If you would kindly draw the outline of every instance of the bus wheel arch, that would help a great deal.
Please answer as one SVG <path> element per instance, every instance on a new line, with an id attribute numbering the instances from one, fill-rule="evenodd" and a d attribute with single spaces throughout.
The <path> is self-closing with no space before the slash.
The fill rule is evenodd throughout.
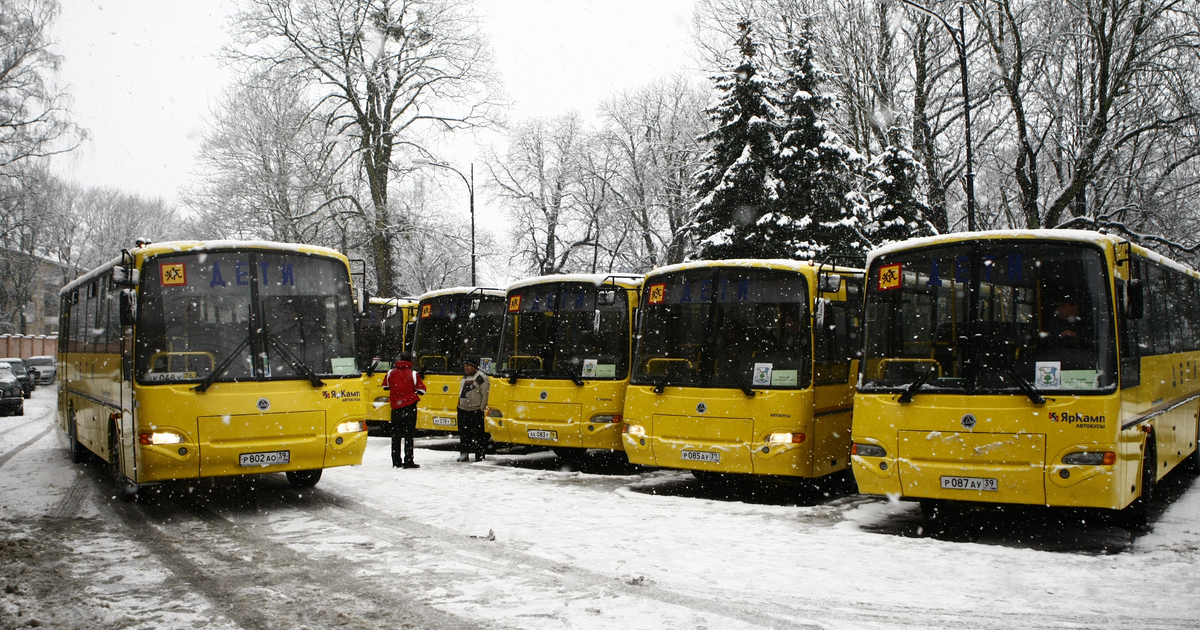
<path id="1" fill-rule="evenodd" d="M 1194 475 L 1200 475 L 1200 406 L 1198 406 L 1197 412 L 1195 418 L 1195 433 L 1192 443 L 1193 451 L 1183 460 L 1182 465 L 1183 469 L 1189 474 Z"/>
<path id="2" fill-rule="evenodd" d="M 1149 506 L 1152 496 L 1152 491 L 1157 471 L 1157 449 L 1155 433 L 1151 429 L 1146 435 L 1143 452 L 1143 456 L 1139 472 L 1139 486 L 1136 490 L 1139 494 L 1121 513 L 1123 524 L 1129 529 L 1136 531 L 1145 531 L 1149 525 Z"/>
<path id="3" fill-rule="evenodd" d="M 116 425 L 112 424 L 109 428 L 109 455 L 110 459 L 108 466 L 116 498 L 123 502 L 132 502 L 137 496 L 139 487 L 124 475 L 121 464 L 120 437 Z"/>
<path id="4" fill-rule="evenodd" d="M 74 403 L 73 401 L 68 404 L 67 416 L 68 418 L 68 450 L 69 458 L 72 463 L 79 464 L 86 458 L 86 452 L 83 446 L 79 441 L 78 436 L 78 426 Z"/>

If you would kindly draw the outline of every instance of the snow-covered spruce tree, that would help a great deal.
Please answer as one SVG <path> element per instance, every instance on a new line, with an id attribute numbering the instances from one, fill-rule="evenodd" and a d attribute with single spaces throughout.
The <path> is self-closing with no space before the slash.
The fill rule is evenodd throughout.
<path id="1" fill-rule="evenodd" d="M 867 165 L 868 186 L 864 192 L 869 208 L 869 216 L 863 232 L 875 247 L 912 238 L 932 235 L 937 232 L 925 218 L 930 212 L 929 207 L 915 195 L 918 183 L 919 168 L 909 148 L 904 146 L 900 129 L 892 128 L 888 134 L 890 144 Z"/>
<path id="2" fill-rule="evenodd" d="M 831 129 L 826 117 L 833 108 L 832 99 L 819 91 L 826 75 L 815 65 L 810 33 L 806 31 L 791 33 L 792 45 L 783 55 L 782 79 L 780 83 L 781 101 L 786 126 L 781 135 L 780 172 L 783 182 L 779 205 L 774 212 L 759 219 L 760 227 L 772 229 L 786 244 L 787 258 L 812 258 L 829 262 L 846 262 L 863 257 L 870 246 L 862 233 L 864 218 L 854 188 L 854 169 L 861 164 L 861 157 Z"/>
<path id="3" fill-rule="evenodd" d="M 740 54 L 735 66 L 713 77 L 719 96 L 718 103 L 707 111 L 713 123 L 713 130 L 700 140 L 712 147 L 703 159 L 703 167 L 698 175 L 697 196 L 700 200 L 693 211 L 695 218 L 689 231 L 697 245 L 693 259 L 756 258 L 789 257 L 791 252 L 775 237 L 772 226 L 761 226 L 762 217 L 772 215 L 779 199 L 779 180 L 777 166 L 779 119 L 781 113 L 774 98 L 775 86 L 757 59 L 749 19 L 738 24 L 741 33 L 737 45 Z"/>

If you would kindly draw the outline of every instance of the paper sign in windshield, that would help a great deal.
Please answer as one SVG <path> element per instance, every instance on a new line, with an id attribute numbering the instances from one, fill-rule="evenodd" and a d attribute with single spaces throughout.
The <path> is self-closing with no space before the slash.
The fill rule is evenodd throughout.
<path id="1" fill-rule="evenodd" d="M 1042 389 L 1060 389 L 1062 386 L 1062 379 L 1061 362 L 1035 362 L 1035 387 Z"/>
<path id="2" fill-rule="evenodd" d="M 755 363 L 753 369 L 752 386 L 769 386 L 772 381 L 773 363 Z"/>

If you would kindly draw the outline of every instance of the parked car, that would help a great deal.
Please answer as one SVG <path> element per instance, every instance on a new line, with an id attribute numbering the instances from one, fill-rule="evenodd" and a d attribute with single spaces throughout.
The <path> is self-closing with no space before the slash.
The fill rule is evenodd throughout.
<path id="1" fill-rule="evenodd" d="M 5 362 L 0 362 L 0 415 L 24 415 L 24 408 L 23 389 L 9 364 Z"/>
<path id="2" fill-rule="evenodd" d="M 0 362 L 9 363 L 12 372 L 19 382 L 23 391 L 23 397 L 28 400 L 36 386 L 36 375 L 29 372 L 23 360 L 19 358 L 0 358 Z"/>
<path id="3" fill-rule="evenodd" d="M 38 377 L 38 384 L 44 385 L 53 384 L 56 379 L 56 357 L 43 355 L 31 357 L 25 361 L 26 365 L 37 373 Z"/>

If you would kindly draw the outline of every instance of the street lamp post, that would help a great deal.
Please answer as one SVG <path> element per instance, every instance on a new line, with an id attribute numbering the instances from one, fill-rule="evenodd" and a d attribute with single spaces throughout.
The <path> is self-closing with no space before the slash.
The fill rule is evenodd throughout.
<path id="1" fill-rule="evenodd" d="M 470 281 L 472 287 L 477 286 L 476 275 L 475 219 L 473 164 L 472 162 L 469 169 L 469 177 L 449 164 L 438 162 L 428 158 L 416 157 L 410 161 L 416 165 L 428 165 L 447 169 L 459 175 L 466 185 L 469 193 L 469 205 L 471 225 L 471 264 Z"/>
<path id="2" fill-rule="evenodd" d="M 935 12 L 910 0 L 900 0 L 905 4 L 934 18 L 945 27 L 950 34 L 958 52 L 961 75 L 961 86 L 964 102 L 964 118 L 966 153 L 966 170 L 965 183 L 967 202 L 967 213 L 968 231 L 976 231 L 975 209 L 974 178 L 970 114 L 970 103 L 968 85 L 968 72 L 965 39 L 965 28 L 964 9 L 963 5 L 959 5 L 959 25 L 957 29 Z"/>

